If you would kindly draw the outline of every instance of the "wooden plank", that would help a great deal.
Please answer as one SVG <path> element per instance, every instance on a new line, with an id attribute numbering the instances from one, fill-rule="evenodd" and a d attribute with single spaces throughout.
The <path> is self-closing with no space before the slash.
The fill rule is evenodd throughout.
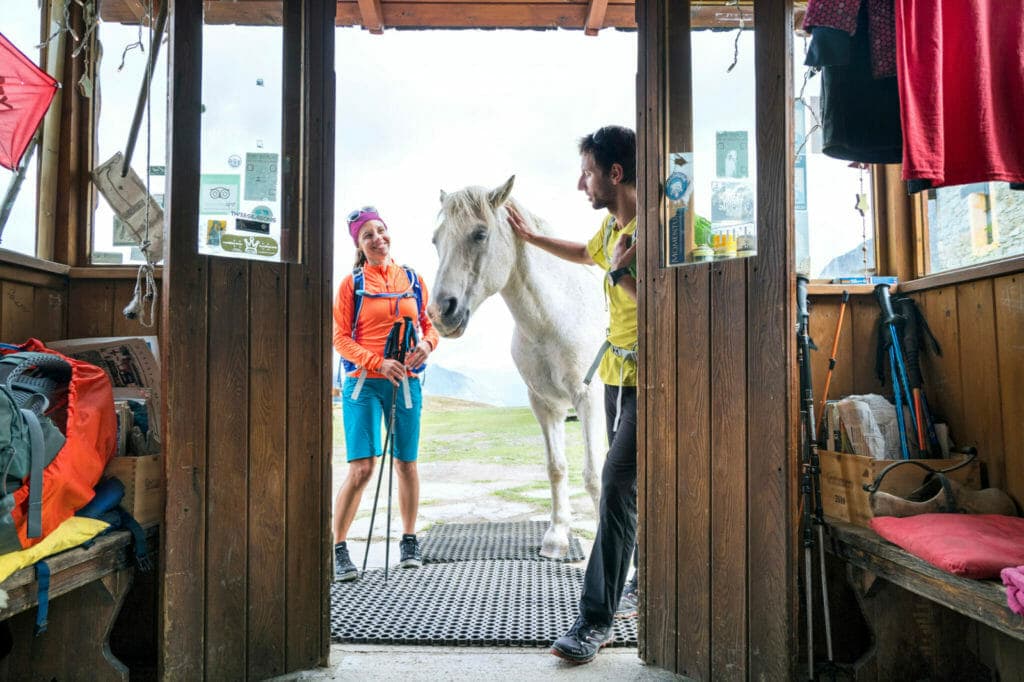
<path id="1" fill-rule="evenodd" d="M 596 36 L 603 26 L 608 7 L 608 0 L 590 0 L 588 4 L 586 20 L 585 19 L 584 30 L 587 35 Z"/>
<path id="2" fill-rule="evenodd" d="M 998 407 L 1000 398 L 993 287 L 992 280 L 981 280 L 956 286 L 959 328 L 960 354 L 960 366 L 962 374 L 962 400 L 966 430 L 956 441 L 962 445 L 975 445 L 978 449 L 979 458 L 985 465 L 988 475 L 988 485 L 1002 488 L 1005 480 L 1005 469 L 1003 455 L 1002 416 Z"/>
<path id="3" fill-rule="evenodd" d="M 168 98 L 169 122 L 166 215 L 167 232 L 162 329 L 170 343 L 163 344 L 162 384 L 165 389 L 162 422 L 167 425 L 164 444 L 167 505 L 163 534 L 161 610 L 159 677 L 166 680 L 196 680 L 205 678 L 205 614 L 207 560 L 205 547 L 207 470 L 208 376 L 208 260 L 196 255 L 200 158 L 202 59 L 202 5 L 187 0 L 169 0 L 169 22 L 168 71 L 171 76 Z"/>
<path id="4" fill-rule="evenodd" d="M 286 265 L 253 262 L 251 266 L 249 319 L 250 367 L 249 414 L 248 545 L 249 576 L 246 599 L 246 615 L 248 627 L 248 678 L 263 679 L 284 673 L 285 622 L 286 618 L 285 550 L 288 546 L 288 530 L 286 526 L 286 470 L 284 454 L 288 428 L 286 359 L 288 355 L 287 324 L 287 292 Z"/>
<path id="5" fill-rule="evenodd" d="M 309 70 L 302 78 L 306 106 L 303 123 L 306 134 L 302 143 L 304 163 L 301 216 L 294 224 L 302 224 L 305 235 L 305 263 L 288 265 L 288 348 L 302 348 L 302 353 L 288 353 L 287 517 L 288 545 L 286 572 L 288 615 L 287 624 L 286 667 L 288 671 L 307 669 L 326 663 L 329 646 L 329 589 L 332 557 L 329 519 L 331 487 L 331 309 L 332 295 L 330 278 L 333 256 L 333 215 L 334 147 L 324 141 L 333 140 L 335 101 L 333 78 L 334 50 L 334 0 L 318 0 L 311 4 L 309 20 L 302 22 Z"/>
<path id="6" fill-rule="evenodd" d="M 51 273 L 58 275 L 67 275 L 70 269 L 68 266 L 6 249 L 0 248 L 0 264 L 16 266 L 27 270 Z"/>
<path id="7" fill-rule="evenodd" d="M 248 525 L 247 491 L 249 482 L 249 412 L 245 407 L 249 401 L 249 265 L 247 261 L 214 258 L 210 260 L 209 275 L 212 295 L 209 306 L 209 329 L 208 362 L 217 374 L 210 379 L 208 401 L 211 411 L 208 428 L 209 479 L 216 482 L 207 492 L 207 558 L 216 576 L 217 589 L 211 589 L 206 600 L 204 621 L 207 634 L 205 664 L 208 679 L 245 679 L 247 669 L 247 623 L 242 606 L 247 603 L 248 554 L 246 533 L 242 532 Z"/>
<path id="8" fill-rule="evenodd" d="M 754 4 L 757 123 L 756 127 L 758 256 L 747 260 L 748 373 L 747 401 L 748 499 L 747 565 L 753 568 L 748 573 L 748 676 L 752 679 L 790 679 L 793 675 L 797 614 L 794 567 L 796 540 L 797 411 L 795 352 L 795 297 L 792 165 L 793 131 L 792 0 L 764 0 Z"/>
<path id="9" fill-rule="evenodd" d="M 29 285 L 5 281 L 0 283 L 0 296 L 2 296 L 2 319 L 0 319 L 0 337 L 8 342 L 19 343 L 38 334 L 35 328 L 35 288 Z"/>
<path id="10" fill-rule="evenodd" d="M 42 287 L 36 287 L 34 293 L 34 313 L 33 332 L 36 337 L 45 342 L 66 338 L 66 328 L 65 323 L 67 311 L 66 307 L 67 295 L 66 289 L 53 289 Z"/>
<path id="11" fill-rule="evenodd" d="M 851 297 L 846 315 L 850 316 L 850 329 L 851 349 L 850 364 L 852 369 L 850 392 L 854 394 L 879 393 L 892 399 L 891 385 L 887 378 L 884 387 L 875 373 L 875 363 L 877 339 L 877 322 L 879 315 L 879 307 L 873 296 Z"/>
<path id="12" fill-rule="evenodd" d="M 15 282 L 37 286 L 44 286 L 53 288 L 64 287 L 67 283 L 67 277 L 41 270 L 26 268 L 19 265 L 4 264 L 0 264 L 0 280 Z"/>
<path id="13" fill-rule="evenodd" d="M 747 452 L 747 407 L 745 395 L 748 378 L 745 310 L 735 304 L 746 297 L 746 272 L 744 263 L 738 260 L 715 265 L 711 271 L 711 336 L 708 357 L 712 357 L 710 422 L 711 436 L 709 489 L 711 510 L 710 529 L 710 670 L 702 679 L 747 679 L 747 563 L 746 530 L 748 490 L 746 486 Z"/>
<path id="14" fill-rule="evenodd" d="M 653 132 L 659 111 L 653 106 L 651 92 L 655 101 L 659 81 L 652 71 L 659 60 L 651 56 L 658 30 L 648 16 L 654 7 L 654 0 L 637 0 L 637 17 L 639 25 L 635 103 L 636 102 L 638 233 L 637 261 L 639 266 L 637 276 L 638 346 L 637 443 L 638 506 L 638 526 L 637 530 L 639 603 L 638 608 L 638 655 L 644 662 L 651 662 L 652 651 L 648 643 L 648 634 L 651 630 L 650 609 L 656 608 L 657 600 L 649 599 L 650 581 L 648 566 L 648 549 L 652 536 L 648 531 L 648 511 L 652 505 L 652 472 L 649 454 L 650 432 L 653 421 L 647 396 L 653 380 L 649 360 L 655 339 L 651 335 L 653 311 L 649 305 L 651 275 L 658 266 L 659 232 L 658 196 L 660 189 L 658 164 L 661 160 L 657 138 Z"/>
<path id="15" fill-rule="evenodd" d="M 921 292 L 914 297 L 931 330 L 939 343 L 942 351 L 941 357 L 927 352 L 920 357 L 925 388 L 924 392 L 934 418 L 947 422 L 953 440 L 958 443 L 967 433 L 964 411 L 960 354 L 959 322 L 957 305 L 956 286 Z"/>
<path id="16" fill-rule="evenodd" d="M 111 336 L 114 311 L 114 289 L 113 282 L 101 280 L 77 281 L 73 279 L 69 284 L 68 315 L 67 333 L 72 338 L 102 336 Z"/>
<path id="17" fill-rule="evenodd" d="M 384 29 L 383 18 L 383 13 L 381 5 L 381 0 L 358 0 L 357 3 L 361 17 L 361 25 L 365 28 L 372 34 L 382 34 Z"/>
<path id="18" fill-rule="evenodd" d="M 1002 415 L 1005 474 L 1004 483 L 1005 489 L 1015 500 L 1020 508 L 1024 510 L 1024 442 L 1020 430 L 1024 424 L 1024 276 L 1014 275 L 997 279 L 993 282 L 996 311 L 996 341 L 998 352 L 998 374 Z"/>
<path id="19" fill-rule="evenodd" d="M 384 25 L 397 28 L 548 28 L 583 29 L 587 18 L 587 4 L 553 4 L 483 3 L 451 5 L 443 2 L 430 3 L 422 2 L 385 2 L 382 6 Z M 634 8 L 630 5 L 610 4 L 607 9 L 603 26 L 630 29 L 636 28 Z M 337 26 L 362 26 L 362 18 L 356 3 L 338 3 Z"/>
<path id="20" fill-rule="evenodd" d="M 649 362 L 644 390 L 639 392 L 644 401 L 647 423 L 645 455 L 649 472 L 644 522 L 647 528 L 645 539 L 647 593 L 644 637 L 648 663 L 672 670 L 676 668 L 677 611 L 676 560 L 676 380 L 676 271 L 660 267 L 660 204 L 656 190 L 664 159 L 661 152 L 665 133 L 661 100 L 665 56 L 664 25 L 666 3 L 662 0 L 651 0 L 646 9 L 650 25 L 645 47 L 648 52 L 646 92 L 643 99 L 647 133 L 647 201 L 638 203 L 638 209 L 647 211 L 643 241 L 646 245 L 644 268 L 647 278 L 644 294 L 647 300 L 645 327 L 648 343 L 643 357 Z"/>
<path id="21" fill-rule="evenodd" d="M 831 525 L 832 535 L 838 542 L 838 553 L 841 558 L 914 593 L 929 599 L 997 629 L 1024 642 L 1024 622 L 1006 607 L 1006 590 L 999 581 L 966 579 L 941 570 L 882 539 L 871 530 L 845 523 L 836 522 Z"/>

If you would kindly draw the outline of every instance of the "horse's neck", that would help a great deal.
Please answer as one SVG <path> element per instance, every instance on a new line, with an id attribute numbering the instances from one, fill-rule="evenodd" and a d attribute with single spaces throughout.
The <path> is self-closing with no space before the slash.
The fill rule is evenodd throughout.
<path id="1" fill-rule="evenodd" d="M 540 249 L 521 243 L 517 246 L 517 258 L 508 281 L 500 293 L 521 332 L 531 339 L 550 335 L 552 324 L 574 328 L 578 315 L 585 314 L 593 283 L 579 281 L 586 278 L 586 273 L 580 265 L 565 261 Z"/>

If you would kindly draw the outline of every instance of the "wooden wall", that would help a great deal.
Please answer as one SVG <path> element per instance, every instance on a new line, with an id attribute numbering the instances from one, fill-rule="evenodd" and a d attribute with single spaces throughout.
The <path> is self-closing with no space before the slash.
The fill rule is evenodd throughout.
<path id="1" fill-rule="evenodd" d="M 133 298 L 136 281 L 136 271 L 129 269 L 125 274 L 116 276 L 78 278 L 73 274 L 68 286 L 67 338 L 112 336 L 153 335 L 160 336 L 160 311 L 162 292 L 158 294 L 157 308 L 152 328 L 143 326 L 139 319 L 131 320 L 125 317 L 122 311 Z M 161 282 L 157 279 L 158 288 Z"/>
<path id="2" fill-rule="evenodd" d="M 658 0 L 637 2 L 640 37 L 638 72 L 638 180 L 640 273 L 638 307 L 641 351 L 638 432 L 641 575 L 641 656 L 647 662 L 698 679 L 791 679 L 794 673 L 797 602 L 795 591 L 795 339 L 791 165 L 791 73 L 792 7 L 786 0 L 763 0 L 755 4 L 758 115 L 757 128 L 759 254 L 755 258 L 671 269 L 660 267 L 661 186 L 666 152 L 691 149 L 689 75 L 689 17 L 687 4 Z M 666 11 L 672 14 L 666 31 Z"/>
<path id="3" fill-rule="evenodd" d="M 32 337 L 45 341 L 62 338 L 66 336 L 66 315 L 68 307 L 68 286 L 66 268 L 28 265 L 22 257 L 0 258 L 0 342 L 19 344 Z"/>
<path id="4" fill-rule="evenodd" d="M 301 215 L 293 184 L 284 181 L 282 220 L 306 226 L 303 264 L 256 263 L 200 256 L 196 253 L 200 146 L 202 5 L 178 0 L 170 5 L 170 104 L 175 125 L 169 127 L 168 201 L 169 251 L 164 270 L 164 363 L 167 505 L 161 558 L 163 566 L 161 676 L 168 680 L 261 679 L 326 663 L 328 648 L 330 417 L 330 327 L 333 177 L 333 1 L 320 0 L 286 3 L 285 44 L 304 48 L 288 52 L 283 72 L 294 75 L 285 96 L 304 107 L 284 110 L 283 146 L 303 182 Z M 299 77 L 299 58 L 308 69 Z"/>
<path id="5" fill-rule="evenodd" d="M 990 485 L 1006 489 L 1024 511 L 1024 343 L 1024 273 L 1019 272 L 912 292 L 941 346 L 942 357 L 926 353 L 922 360 L 926 396 L 934 413 L 949 423 L 952 437 L 958 445 L 976 445 Z M 847 307 L 829 396 L 837 398 L 854 393 L 879 392 L 891 397 L 889 382 L 883 388 L 874 373 L 878 305 L 872 295 L 853 295 Z M 839 308 L 839 295 L 812 296 L 811 332 L 820 350 L 812 352 L 816 407 L 820 401 Z"/>

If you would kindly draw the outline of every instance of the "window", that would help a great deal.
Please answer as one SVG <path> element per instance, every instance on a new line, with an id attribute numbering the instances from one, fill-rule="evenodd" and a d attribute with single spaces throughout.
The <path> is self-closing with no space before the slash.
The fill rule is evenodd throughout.
<path id="1" fill-rule="evenodd" d="M 32 256 L 36 255 L 39 152 L 31 152 L 31 147 L 25 154 L 33 153 L 20 184 L 15 193 L 14 183 L 17 173 L 0 167 L 0 216 L 7 214 L 6 222 L 1 225 L 0 247 Z M 8 40 L 38 66 L 41 56 L 40 44 L 42 31 L 41 11 L 36 0 L 4 0 L 2 32 Z"/>
<path id="2" fill-rule="evenodd" d="M 998 259 L 1024 254 L 1024 191 L 1014 190 L 1006 182 L 984 182 L 929 190 L 926 197 L 926 223 L 928 248 L 926 274 L 933 274 L 952 269 L 981 264 Z"/>
<path id="3" fill-rule="evenodd" d="M 822 151 L 822 137 L 820 113 L 821 74 L 810 74 L 803 64 L 810 40 L 798 32 L 794 42 L 795 135 L 794 198 L 796 237 L 796 270 L 813 278 L 829 279 L 846 276 L 867 276 L 875 274 L 875 228 L 873 216 L 872 177 L 869 167 L 826 156 Z"/>
<path id="4" fill-rule="evenodd" d="M 149 27 L 101 21 L 97 30 L 101 49 L 97 58 L 94 102 L 96 123 L 96 149 L 93 166 L 98 166 L 118 152 L 124 153 L 141 86 L 145 78 L 150 46 Z M 144 113 L 131 161 L 131 167 L 147 186 L 159 205 L 163 203 L 166 161 L 166 122 L 167 50 L 165 44 L 160 50 L 154 70 L 148 101 L 148 111 Z M 145 262 L 144 256 L 103 197 L 97 194 L 93 219 L 90 261 L 93 265 L 140 264 Z"/>

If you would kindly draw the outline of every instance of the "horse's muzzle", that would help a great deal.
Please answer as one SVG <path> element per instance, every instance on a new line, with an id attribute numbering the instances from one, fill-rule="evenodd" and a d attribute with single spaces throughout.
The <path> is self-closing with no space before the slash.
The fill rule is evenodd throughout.
<path id="1" fill-rule="evenodd" d="M 435 328 L 442 337 L 449 338 L 459 338 L 464 332 L 468 325 L 470 314 L 469 310 L 459 306 L 455 298 L 441 298 L 441 305 L 432 302 L 427 308 L 427 312 Z"/>

